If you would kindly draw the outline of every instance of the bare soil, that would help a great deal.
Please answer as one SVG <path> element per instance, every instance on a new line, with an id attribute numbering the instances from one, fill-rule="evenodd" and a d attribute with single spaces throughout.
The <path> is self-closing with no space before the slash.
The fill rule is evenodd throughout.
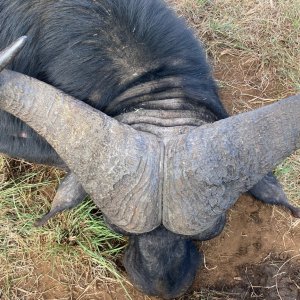
<path id="1" fill-rule="evenodd" d="M 227 226 L 222 234 L 215 239 L 202 244 L 201 249 L 205 252 L 206 267 L 200 271 L 194 286 L 194 290 L 200 287 L 233 293 L 232 299 L 248 299 L 252 298 L 263 299 L 298 299 L 300 292 L 299 288 L 300 282 L 300 259 L 299 248 L 300 244 L 299 221 L 292 219 L 288 213 L 278 208 L 273 208 L 260 203 L 249 196 L 242 196 L 229 213 Z"/>

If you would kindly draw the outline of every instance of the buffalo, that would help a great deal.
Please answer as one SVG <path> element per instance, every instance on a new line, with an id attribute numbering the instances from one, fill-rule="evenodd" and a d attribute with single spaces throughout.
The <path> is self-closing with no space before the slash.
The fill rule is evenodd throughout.
<path id="1" fill-rule="evenodd" d="M 189 288 L 202 261 L 202 256 L 193 241 L 211 239 L 221 232 L 225 224 L 227 211 L 235 202 L 240 194 L 248 191 L 262 202 L 285 206 L 296 217 L 300 217 L 300 210 L 289 203 L 275 177 L 270 173 L 276 165 L 300 146 L 300 96 L 293 96 L 258 110 L 229 117 L 221 103 L 216 85 L 202 47 L 188 27 L 160 0 L 0 0 L 0 46 L 4 49 L 0 55 L 0 126 L 0 152 L 12 157 L 20 158 L 36 163 L 55 166 L 67 170 L 68 174 L 58 189 L 50 212 L 36 223 L 41 225 L 58 212 L 76 206 L 89 194 L 113 229 L 129 237 L 129 243 L 124 256 L 124 265 L 133 284 L 147 294 L 170 298 L 181 295 Z"/>

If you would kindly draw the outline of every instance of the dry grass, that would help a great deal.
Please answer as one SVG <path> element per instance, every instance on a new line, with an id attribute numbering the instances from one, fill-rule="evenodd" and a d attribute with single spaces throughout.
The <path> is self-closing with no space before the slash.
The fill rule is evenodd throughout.
<path id="1" fill-rule="evenodd" d="M 275 174 L 280 180 L 283 186 L 285 192 L 291 202 L 295 205 L 300 205 L 300 152 L 299 150 L 296 152 L 277 167 Z"/>
<path id="2" fill-rule="evenodd" d="M 223 1 L 219 0 L 183 0 L 181 1 L 175 1 L 179 13 L 186 16 L 196 30 L 200 40 L 204 43 L 209 55 L 213 60 L 215 64 L 219 63 L 223 55 L 229 55 L 236 56 L 241 59 L 246 56 L 251 64 L 251 72 L 258 73 L 260 79 L 263 91 L 268 82 L 280 83 L 283 90 L 278 92 L 287 93 L 299 89 L 300 75 L 298 62 L 300 61 L 300 53 L 299 49 L 300 43 L 300 0 L 278 1 L 261 0 L 261 1 L 250 0 L 234 2 L 233 0 L 227 0 Z"/>
<path id="3" fill-rule="evenodd" d="M 116 269 L 115 263 L 119 258 L 119 253 L 125 245 L 125 239 L 111 231 L 105 226 L 94 205 L 89 200 L 72 211 L 61 214 L 42 228 L 37 228 L 33 226 L 34 221 L 47 211 L 50 205 L 49 201 L 53 197 L 58 179 L 61 173 L 53 169 L 0 158 L 0 176 L 1 180 L 0 185 L 0 291 L 1 299 L 44 299 L 45 295 L 65 294 L 68 300 L 71 294 L 80 295 L 80 291 L 87 289 L 86 282 L 95 283 L 110 281 L 118 281 L 120 285 L 124 279 Z M 45 281 L 45 287 L 40 283 Z"/>
<path id="4" fill-rule="evenodd" d="M 103 227 L 102 222 L 93 216 L 91 204 L 85 204 L 77 210 L 61 215 L 49 223 L 45 228 L 37 229 L 32 226 L 35 219 L 48 209 L 60 174 L 53 169 L 32 166 L 25 163 L 8 162 L 4 159 L 0 159 L 0 298 L 6 300 L 27 299 L 112 299 L 105 293 L 114 283 L 107 270 L 116 275 L 114 266 L 118 259 L 118 253 L 126 242 Z M 300 91 L 300 0 L 169 0 L 181 16 L 186 18 L 204 44 L 215 71 L 225 104 L 232 114 L 264 105 Z M 276 173 L 281 181 L 290 200 L 294 203 L 300 205 L 300 153 L 297 152 L 277 168 Z M 208 291 L 203 291 L 183 298 L 184 299 L 237 299 L 236 294 Z"/>

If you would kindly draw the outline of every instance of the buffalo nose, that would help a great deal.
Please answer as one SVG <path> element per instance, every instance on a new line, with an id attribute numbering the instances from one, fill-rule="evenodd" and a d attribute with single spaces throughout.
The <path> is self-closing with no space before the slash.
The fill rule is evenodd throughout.
<path id="1" fill-rule="evenodd" d="M 124 265 L 133 284 L 139 289 L 148 295 L 159 296 L 165 299 L 170 299 L 182 295 L 192 284 L 201 260 L 201 256 L 196 247 L 192 241 L 182 237 L 167 230 L 163 227 L 160 227 L 149 233 L 129 237 L 129 244 L 124 257 Z"/>

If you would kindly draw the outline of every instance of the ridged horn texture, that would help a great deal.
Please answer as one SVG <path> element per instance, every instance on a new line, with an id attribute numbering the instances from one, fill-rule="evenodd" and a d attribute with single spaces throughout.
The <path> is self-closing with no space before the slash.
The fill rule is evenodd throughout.
<path id="1" fill-rule="evenodd" d="M 16 116 L 25 122 L 48 141 L 75 174 L 85 190 L 107 217 L 111 223 L 128 232 L 137 233 L 149 232 L 163 223 L 165 227 L 176 233 L 193 236 L 213 229 L 242 192 L 246 192 L 276 165 L 300 146 L 300 95 L 294 96 L 263 108 L 198 127 L 183 135 L 176 136 L 164 144 L 152 135 L 137 131 L 129 126 L 120 123 L 104 114 L 48 85 L 37 80 L 11 71 L 3 71 L 0 75 L 0 108 Z M 0 57 L 1 68 L 13 58 L 25 41 L 21 40 L 4 51 Z"/>
<path id="2" fill-rule="evenodd" d="M 161 147 L 157 139 L 148 134 L 139 132 L 128 126 L 120 123 L 104 114 L 48 85 L 37 80 L 15 72 L 4 70 L 0 75 L 0 108 L 14 115 L 24 121 L 48 141 L 75 174 L 87 193 L 91 196 L 95 203 L 109 219 L 112 223 L 127 231 L 135 233 L 149 232 L 161 224 L 161 193 L 160 182 L 162 182 L 160 167 L 161 153 Z"/>
<path id="3" fill-rule="evenodd" d="M 166 227 L 174 232 L 189 235 L 196 234 L 212 227 L 227 209 L 231 207 L 241 193 L 247 191 L 287 156 L 300 147 L 300 94 L 260 109 L 234 116 L 193 130 L 187 134 L 169 142 L 166 148 L 164 171 L 165 175 L 163 193 L 164 204 L 163 217 L 163 222 Z"/>
<path id="4" fill-rule="evenodd" d="M 25 45 L 27 38 L 26 36 L 22 36 L 11 45 L 2 51 L 0 53 L 0 72 L 12 61 L 23 47 Z"/>

